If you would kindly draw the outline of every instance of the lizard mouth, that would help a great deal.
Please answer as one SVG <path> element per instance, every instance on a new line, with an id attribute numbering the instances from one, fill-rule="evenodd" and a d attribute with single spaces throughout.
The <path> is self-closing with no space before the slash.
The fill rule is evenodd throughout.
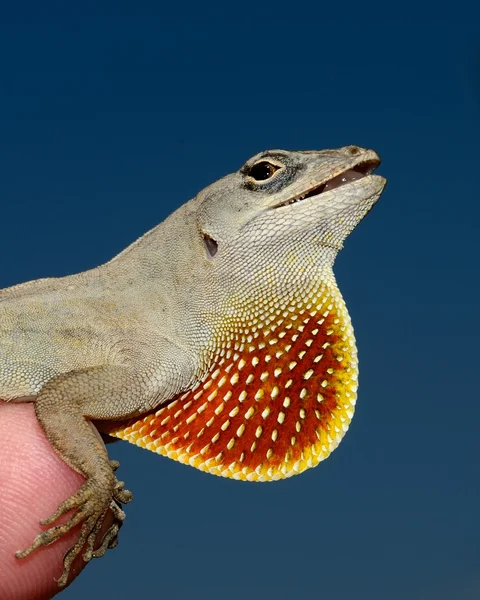
<path id="1" fill-rule="evenodd" d="M 336 188 L 346 185 L 370 175 L 380 164 L 380 160 L 371 160 L 363 161 L 351 168 L 337 174 L 331 178 L 296 196 L 277 206 L 287 206 L 299 202 L 308 198 L 320 195 L 325 192 L 330 191 Z"/>

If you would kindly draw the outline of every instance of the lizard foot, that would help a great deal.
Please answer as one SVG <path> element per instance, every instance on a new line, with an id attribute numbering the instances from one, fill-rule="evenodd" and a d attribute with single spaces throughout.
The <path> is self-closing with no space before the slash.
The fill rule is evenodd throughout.
<path id="1" fill-rule="evenodd" d="M 132 494 L 127 490 L 123 489 L 124 483 L 115 478 L 112 491 L 106 491 L 103 483 L 99 486 L 90 479 L 82 485 L 76 493 L 60 504 L 55 513 L 40 522 L 41 526 L 52 525 L 62 515 L 72 510 L 76 511 L 65 524 L 56 525 L 37 535 L 32 544 L 26 550 L 16 552 L 16 558 L 25 558 L 38 548 L 54 543 L 80 523 L 82 523 L 80 535 L 76 543 L 65 555 L 63 561 L 63 572 L 57 583 L 60 588 L 66 585 L 72 564 L 85 546 L 83 557 L 85 562 L 104 555 L 107 549 L 115 547 L 118 542 L 118 533 L 126 515 L 119 505 L 127 503 L 132 499 Z M 108 509 L 112 510 L 113 522 L 104 535 L 99 548 L 94 549 Z"/>

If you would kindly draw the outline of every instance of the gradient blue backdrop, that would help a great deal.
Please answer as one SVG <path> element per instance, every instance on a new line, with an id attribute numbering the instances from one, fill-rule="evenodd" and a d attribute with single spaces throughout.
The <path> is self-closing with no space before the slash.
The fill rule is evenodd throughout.
<path id="1" fill-rule="evenodd" d="M 333 600 L 476 600 L 480 597 L 479 446 L 479 296 L 480 10 L 477 3 L 458 0 L 447 12 L 437 3 L 346 0 L 342 3 L 307 2 L 207 3 L 102 3 L 90 12 L 89 5 L 25 3 L 4 11 L 0 20 L 0 232 L 0 286 L 87 269 L 105 261 L 209 183 L 239 167 L 250 155 L 267 148 L 311 149 L 356 144 L 378 149 L 389 184 L 379 205 L 349 239 L 335 269 L 356 328 L 361 369 L 358 409 L 348 436 L 330 459 L 315 469 L 283 483 L 254 485 L 214 478 L 122 442 L 110 450 L 122 462 L 121 475 L 135 494 L 118 548 L 90 567 L 61 597 L 70 600 L 113 594 L 118 598 L 278 600 L 297 598 Z"/>

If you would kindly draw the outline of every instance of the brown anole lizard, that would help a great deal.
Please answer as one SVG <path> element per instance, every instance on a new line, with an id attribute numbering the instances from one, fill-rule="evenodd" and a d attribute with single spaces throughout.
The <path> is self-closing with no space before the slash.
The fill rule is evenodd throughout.
<path id="1" fill-rule="evenodd" d="M 117 544 L 117 534 L 125 515 L 120 507 L 132 498 L 115 476 L 116 464 L 110 460 L 98 432 L 123 439 L 211 473 L 244 480 L 268 481 L 288 477 L 318 464 L 339 444 L 353 416 L 357 387 L 357 352 L 349 316 L 331 268 L 347 236 L 375 204 L 384 189 L 385 179 L 372 173 L 380 163 L 377 153 L 353 145 L 336 150 L 298 152 L 275 150 L 255 155 L 240 169 L 208 187 L 108 263 L 80 274 L 29 282 L 0 291 L 0 399 L 13 402 L 34 402 L 37 418 L 53 448 L 70 467 L 85 476 L 85 483 L 42 524 L 51 526 L 37 536 L 30 547 L 16 554 L 19 559 L 55 541 L 81 522 L 81 535 L 64 559 L 64 571 L 57 584 L 65 586 L 73 559 L 81 553 L 87 562 Z M 95 548 L 96 537 L 109 508 L 115 517 L 99 548 Z M 74 510 L 66 524 L 54 525 L 62 514 Z"/>

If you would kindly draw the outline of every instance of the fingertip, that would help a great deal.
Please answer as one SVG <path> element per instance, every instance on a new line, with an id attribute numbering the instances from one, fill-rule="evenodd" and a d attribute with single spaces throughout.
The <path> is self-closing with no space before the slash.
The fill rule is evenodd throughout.
<path id="1" fill-rule="evenodd" d="M 20 559 L 15 556 L 16 552 L 24 550 L 31 545 L 36 535 L 46 528 L 40 527 L 40 521 L 54 513 L 61 501 L 73 494 L 83 484 L 83 477 L 68 467 L 54 452 L 36 419 L 33 403 L 18 404 L 0 403 L 0 479 L 2 486 L 0 497 L 0 598 L 7 600 L 26 598 L 30 600 L 42 600 L 54 596 L 60 589 L 57 584 L 63 569 L 63 557 L 79 536 L 79 526 L 51 545 L 40 548 L 27 557 Z M 72 567 L 68 582 L 74 579 L 85 565 L 80 556 Z"/>

